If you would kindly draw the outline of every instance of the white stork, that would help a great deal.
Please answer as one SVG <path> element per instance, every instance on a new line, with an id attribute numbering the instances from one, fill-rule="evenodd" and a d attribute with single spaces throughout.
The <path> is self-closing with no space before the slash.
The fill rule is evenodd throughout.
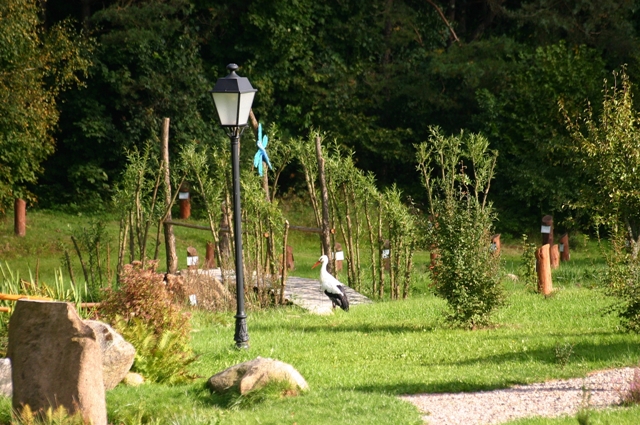
<path id="1" fill-rule="evenodd" d="M 349 302 L 344 289 L 344 285 L 327 271 L 327 265 L 329 261 L 328 257 L 326 255 L 322 255 L 316 263 L 312 267 L 312 269 L 321 264 L 322 264 L 320 275 L 321 288 L 325 294 L 331 299 L 333 307 L 338 306 L 344 310 L 349 312 Z"/>

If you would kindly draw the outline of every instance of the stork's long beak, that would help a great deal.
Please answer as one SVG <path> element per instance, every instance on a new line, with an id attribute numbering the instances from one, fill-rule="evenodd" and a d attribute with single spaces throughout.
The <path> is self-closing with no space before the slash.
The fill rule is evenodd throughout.
<path id="1" fill-rule="evenodd" d="M 312 267 L 313 270 L 314 268 L 321 264 L 321 261 L 317 261 Z"/>

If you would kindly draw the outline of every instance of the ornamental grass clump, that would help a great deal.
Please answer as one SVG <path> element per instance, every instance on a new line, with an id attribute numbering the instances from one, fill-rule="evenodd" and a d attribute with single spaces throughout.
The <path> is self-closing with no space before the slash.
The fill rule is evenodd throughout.
<path id="1" fill-rule="evenodd" d="M 166 383 L 176 383 L 190 379 L 187 367 L 195 359 L 190 346 L 190 333 L 191 329 L 189 315 L 181 311 L 180 307 L 172 303 L 170 295 L 166 288 L 163 274 L 156 273 L 157 261 L 148 261 L 144 268 L 141 262 L 125 265 L 119 279 L 120 283 L 116 289 L 106 289 L 104 298 L 100 308 L 100 315 L 112 324 L 117 331 L 136 348 L 136 355 L 132 369 L 140 373 L 149 380 Z"/>
<path id="2" fill-rule="evenodd" d="M 491 248 L 492 225 L 496 215 L 487 199 L 497 155 L 488 149 L 488 140 L 481 135 L 461 133 L 457 136 L 444 136 L 439 128 L 432 126 L 430 140 L 418 146 L 418 168 L 422 175 L 428 198 L 430 215 L 426 229 L 426 242 L 438 253 L 432 268 L 433 286 L 436 294 L 446 300 L 450 309 L 449 320 L 463 327 L 473 329 L 488 325 L 491 313 L 504 303 L 504 291 L 499 278 L 499 258 Z"/>

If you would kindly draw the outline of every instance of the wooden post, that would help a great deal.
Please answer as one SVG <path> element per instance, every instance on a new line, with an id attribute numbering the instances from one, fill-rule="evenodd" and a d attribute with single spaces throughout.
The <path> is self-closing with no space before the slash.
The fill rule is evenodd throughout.
<path id="1" fill-rule="evenodd" d="M 542 237 L 542 245 L 548 244 L 552 246 L 554 242 L 553 231 L 553 219 L 551 215 L 545 215 L 542 219 L 541 231 Z"/>
<path id="2" fill-rule="evenodd" d="M 330 233 L 331 231 L 329 221 L 329 199 L 325 176 L 324 159 L 322 156 L 321 143 L 321 137 L 319 136 L 315 138 L 316 146 L 316 153 L 318 162 L 319 182 L 321 187 L 322 207 L 322 231 L 321 238 L 323 254 L 330 258 L 331 258 L 330 240 Z M 330 261 L 327 268 L 328 272 L 333 274 L 333 267 Z"/>
<path id="3" fill-rule="evenodd" d="M 555 244 L 550 246 L 550 265 L 552 269 L 557 269 L 559 266 L 560 259 L 559 248 L 557 244 Z"/>
<path id="4" fill-rule="evenodd" d="M 162 158 L 165 169 L 165 206 L 167 210 L 167 214 L 165 220 L 171 221 L 171 209 L 172 199 L 169 160 L 169 148 L 168 144 L 169 140 L 169 130 L 170 118 L 164 118 L 163 121 L 161 143 Z M 176 243 L 173 228 L 170 224 L 164 223 L 164 234 L 166 253 L 167 272 L 173 274 L 177 272 L 178 264 L 178 260 L 176 250 Z"/>
<path id="5" fill-rule="evenodd" d="M 24 199 L 16 198 L 14 202 L 14 232 L 16 236 L 22 237 L 26 236 L 26 203 Z"/>
<path id="6" fill-rule="evenodd" d="M 285 226 L 283 234 L 283 252 L 282 273 L 280 293 L 280 297 L 279 301 L 281 305 L 285 303 L 285 294 L 287 271 L 289 265 L 288 262 L 289 247 L 290 248 L 287 244 L 288 238 L 289 224 L 288 220 L 285 220 Z M 292 256 L 292 264 L 293 262 L 293 254 Z M 292 255 L 292 248 L 291 253 Z"/>
<path id="7" fill-rule="evenodd" d="M 289 245 L 286 245 L 286 261 L 287 269 L 292 271 L 295 267 L 293 249 L 293 247 Z"/>
<path id="8" fill-rule="evenodd" d="M 335 248 L 335 256 L 336 272 L 341 271 L 342 271 L 343 267 L 344 254 L 342 250 L 342 247 L 340 243 L 335 243 L 334 250 Z"/>
<path id="9" fill-rule="evenodd" d="M 568 261 L 570 260 L 570 256 L 569 241 L 568 233 L 564 233 L 561 237 L 559 241 L 560 260 L 564 262 L 564 261 Z"/>
<path id="10" fill-rule="evenodd" d="M 194 247 L 191 246 L 187 248 L 187 268 L 190 269 L 197 269 L 198 263 L 199 261 L 197 251 Z"/>
<path id="11" fill-rule="evenodd" d="M 211 242 L 207 242 L 206 247 L 206 256 L 205 260 L 204 269 L 213 269 L 216 267 L 214 253 L 214 244 Z"/>
<path id="12" fill-rule="evenodd" d="M 190 189 L 188 183 L 184 182 L 179 189 L 179 194 L 178 199 L 179 197 L 180 215 L 180 219 L 186 219 L 190 218 Z"/>
<path id="13" fill-rule="evenodd" d="M 500 238 L 501 234 L 497 234 L 491 237 L 491 249 L 494 256 L 498 256 L 500 255 L 501 247 L 501 243 Z"/>
<path id="14" fill-rule="evenodd" d="M 385 240 L 383 246 L 382 254 L 383 262 L 383 266 L 384 270 L 389 271 L 390 271 L 390 244 L 389 240 Z"/>
<path id="15" fill-rule="evenodd" d="M 546 244 L 536 250 L 537 269 L 538 281 L 538 292 L 546 296 L 550 294 L 552 290 L 552 281 L 550 261 L 550 244 Z"/>

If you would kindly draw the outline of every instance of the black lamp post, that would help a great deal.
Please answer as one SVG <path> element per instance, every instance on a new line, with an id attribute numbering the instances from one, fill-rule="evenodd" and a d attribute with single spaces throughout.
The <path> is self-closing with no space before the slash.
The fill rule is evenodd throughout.
<path id="1" fill-rule="evenodd" d="M 254 97 L 257 90 L 253 88 L 247 78 L 238 76 L 235 71 L 238 69 L 238 65 L 231 63 L 227 67 L 231 73 L 223 78 L 219 78 L 211 92 L 220 120 L 221 124 L 226 130 L 231 140 L 233 185 L 233 195 L 234 211 L 233 215 L 234 229 L 237 301 L 237 308 L 234 339 L 238 348 L 249 348 L 249 343 L 244 306 L 244 287 L 242 247 L 241 208 L 240 190 L 239 147 L 239 139 L 246 126 Z"/>

